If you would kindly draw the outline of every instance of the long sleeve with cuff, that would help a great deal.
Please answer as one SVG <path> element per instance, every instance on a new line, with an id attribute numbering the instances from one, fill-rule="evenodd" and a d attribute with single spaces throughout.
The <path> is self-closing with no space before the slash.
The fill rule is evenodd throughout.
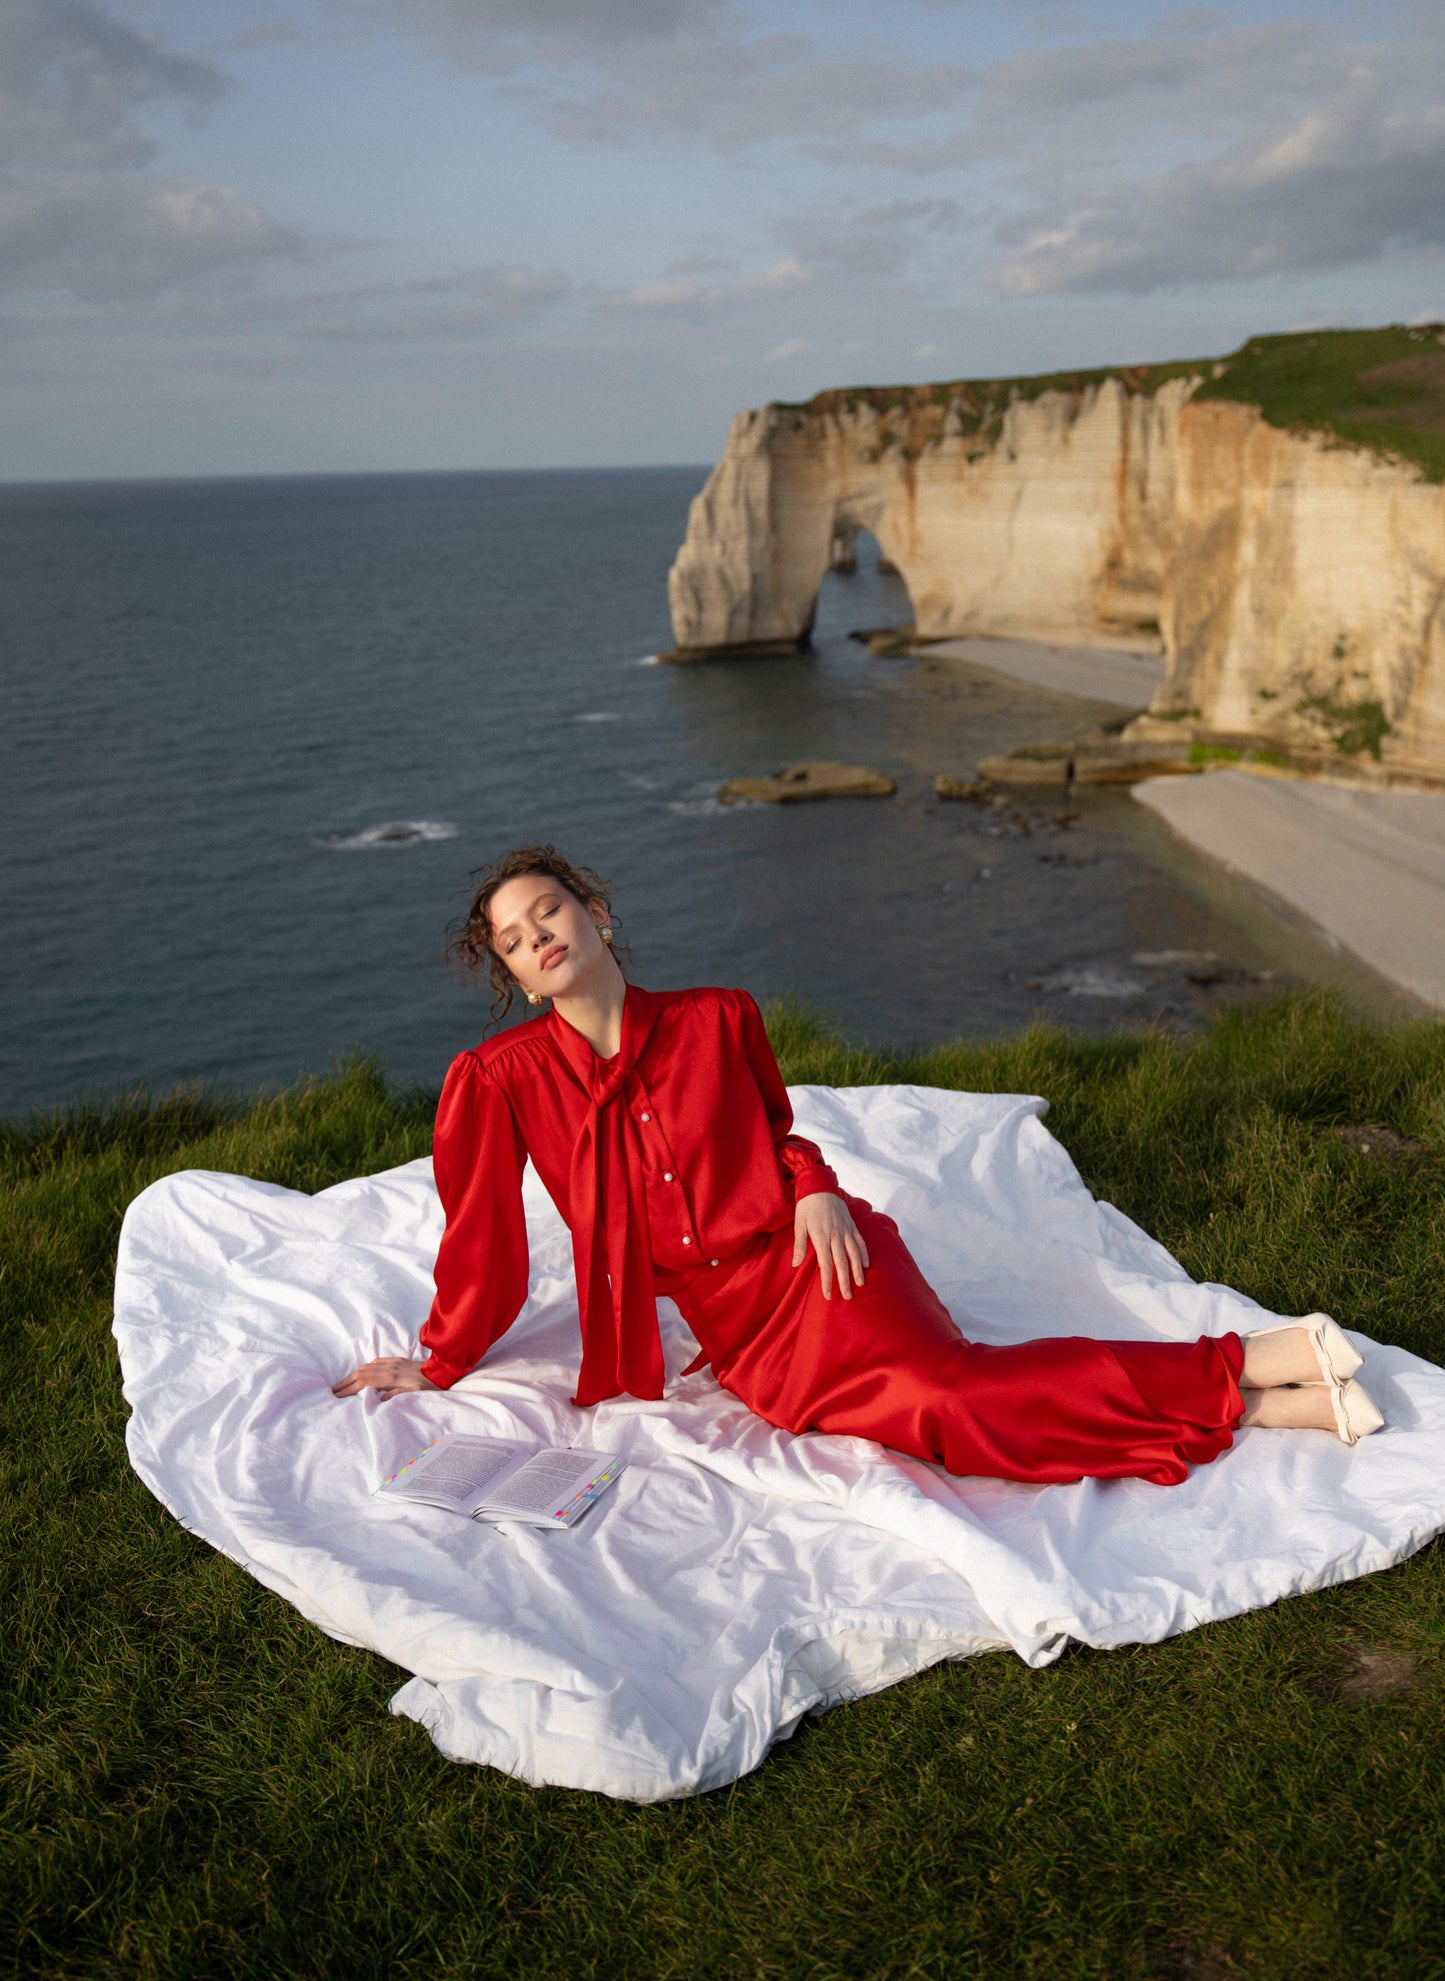
<path id="1" fill-rule="evenodd" d="M 747 1059 L 765 1107 L 781 1171 L 791 1184 L 795 1201 L 821 1193 L 841 1194 L 838 1179 L 815 1143 L 792 1133 L 792 1107 L 758 1008 L 753 998 L 737 992 L 741 1005 L 741 1029 Z"/>
<path id="2" fill-rule="evenodd" d="M 422 1372 L 433 1384 L 446 1389 L 463 1376 L 510 1326 L 524 1304 L 528 1287 L 528 1245 L 521 1190 L 526 1151 L 507 1096 L 489 1079 L 473 1053 L 453 1062 L 439 1103 L 433 1145 L 433 1173 L 447 1222 L 434 1270 L 436 1295 L 420 1338 L 429 1355 Z"/>

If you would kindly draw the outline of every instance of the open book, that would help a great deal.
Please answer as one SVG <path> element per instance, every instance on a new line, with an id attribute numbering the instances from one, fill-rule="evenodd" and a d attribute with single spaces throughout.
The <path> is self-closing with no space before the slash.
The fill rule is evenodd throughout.
<path id="1" fill-rule="evenodd" d="M 445 1433 L 381 1484 L 377 1493 L 428 1504 L 480 1519 L 511 1520 L 553 1528 L 572 1526 L 626 1468 L 624 1459 L 602 1453 L 568 1448 L 536 1448 L 509 1440 L 464 1433 Z"/>

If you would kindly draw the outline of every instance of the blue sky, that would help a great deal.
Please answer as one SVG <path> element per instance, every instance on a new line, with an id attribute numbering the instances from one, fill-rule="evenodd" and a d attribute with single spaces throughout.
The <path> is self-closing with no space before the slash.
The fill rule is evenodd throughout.
<path id="1" fill-rule="evenodd" d="M 1200 7 L 1051 0 L 827 0 L 0 0 L 0 479 L 700 462 L 717 455 L 732 410 L 841 383 L 995 374 L 1225 351 L 1256 330 L 1445 317 L 1445 10 L 1422 4 Z"/>

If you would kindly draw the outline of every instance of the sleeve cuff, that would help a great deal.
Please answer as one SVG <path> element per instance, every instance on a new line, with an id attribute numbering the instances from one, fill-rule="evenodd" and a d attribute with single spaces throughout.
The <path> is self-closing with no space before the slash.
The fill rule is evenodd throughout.
<path id="1" fill-rule="evenodd" d="M 795 1202 L 816 1194 L 830 1194 L 842 1196 L 842 1190 L 835 1173 L 825 1164 L 816 1164 L 799 1171 L 794 1178 L 794 1188 Z"/>
<path id="2" fill-rule="evenodd" d="M 421 1373 L 428 1383 L 442 1390 L 448 1389 L 456 1383 L 466 1371 L 451 1366 L 441 1361 L 435 1355 L 431 1355 L 421 1366 Z"/>

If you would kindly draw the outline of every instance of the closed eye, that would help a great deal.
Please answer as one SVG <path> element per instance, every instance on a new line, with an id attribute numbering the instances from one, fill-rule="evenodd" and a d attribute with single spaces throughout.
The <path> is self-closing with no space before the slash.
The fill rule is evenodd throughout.
<path id="1" fill-rule="evenodd" d="M 520 943 L 520 937 L 513 937 L 504 944 L 503 955 L 508 956 L 513 953 Z M 560 911 L 561 903 L 557 902 L 541 912 L 542 919 L 550 918 Z"/>

